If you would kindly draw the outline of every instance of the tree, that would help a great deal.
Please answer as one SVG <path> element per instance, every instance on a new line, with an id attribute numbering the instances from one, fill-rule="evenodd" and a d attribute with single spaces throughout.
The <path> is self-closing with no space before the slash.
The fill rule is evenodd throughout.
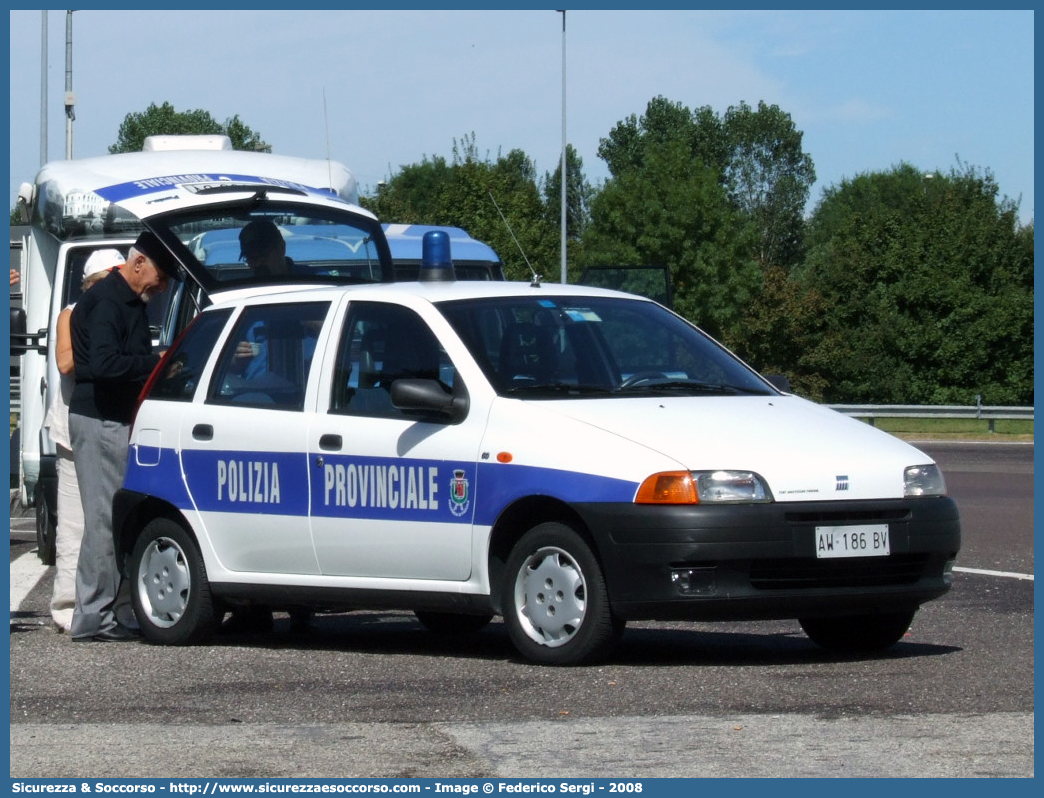
<path id="1" fill-rule="evenodd" d="M 802 150 L 802 134 L 795 126 L 790 116 L 775 105 L 769 106 L 761 101 L 756 111 L 745 103 L 729 108 L 722 122 L 728 149 L 724 178 L 730 195 L 742 212 L 752 219 L 758 231 L 756 258 L 765 267 L 772 265 L 790 268 L 801 260 L 805 205 L 816 176 L 811 157 Z"/>
<path id="2" fill-rule="evenodd" d="M 142 149 L 146 137 L 152 135 L 227 135 L 231 139 L 234 149 L 269 152 L 272 148 L 262 140 L 259 135 L 243 123 L 237 114 L 222 124 L 216 121 L 209 112 L 199 109 L 179 113 L 169 102 L 164 102 L 160 107 L 153 103 L 143 112 L 128 113 L 120 126 L 116 143 L 108 147 L 111 154 L 138 151 Z"/>
<path id="3" fill-rule="evenodd" d="M 615 176 L 644 168 L 649 146 L 675 141 L 684 147 L 691 158 L 715 170 L 718 174 L 719 181 L 724 182 L 724 170 L 728 160 L 728 146 L 722 122 L 708 105 L 693 112 L 680 103 L 658 96 L 649 101 L 644 116 L 631 115 L 612 129 L 607 137 L 600 141 L 598 154 L 606 163 L 611 174 Z"/>
<path id="4" fill-rule="evenodd" d="M 758 294 L 762 277 L 752 256 L 754 239 L 750 215 L 729 195 L 727 177 L 731 151 L 724 123 L 708 106 L 692 112 L 683 105 L 658 96 L 649 102 L 644 116 L 624 119 L 600 142 L 599 154 L 606 162 L 612 175 L 592 204 L 592 220 L 584 239 L 580 259 L 583 264 L 666 265 L 672 272 L 676 310 L 731 344 L 742 340 L 741 315 Z"/>
<path id="5" fill-rule="evenodd" d="M 757 266 L 749 256 L 751 228 L 729 201 L 716 169 L 692 157 L 691 149 L 684 140 L 646 140 L 644 147 L 631 149 L 639 157 L 608 181 L 592 202 L 592 221 L 583 239 L 582 260 L 583 264 L 668 265 L 674 285 L 675 309 L 710 333 L 728 341 L 738 335 L 737 323 L 759 288 L 761 277 Z"/>
<path id="6" fill-rule="evenodd" d="M 810 223 L 808 260 L 796 274 L 802 289 L 823 296 L 818 365 L 824 386 L 824 400 L 839 402 L 971 404 L 978 394 L 987 405 L 1033 403 L 1033 238 L 1018 226 L 1018 205 L 999 196 L 992 174 L 965 165 L 929 178 L 907 163 L 886 172 L 863 174 L 827 190 Z"/>
<path id="7" fill-rule="evenodd" d="M 425 158 L 422 163 L 403 167 L 373 198 L 363 198 L 361 203 L 380 218 L 395 222 L 458 226 L 467 230 L 472 236 L 489 244 L 501 256 L 508 279 L 531 279 L 531 268 L 546 277 L 558 261 L 558 239 L 549 225 L 537 185 L 533 163 L 523 151 L 515 149 L 494 159 L 480 155 L 473 133 L 453 143 L 452 162 L 441 157 Z"/>
<path id="8" fill-rule="evenodd" d="M 583 176 L 583 162 L 571 144 L 566 147 L 566 166 L 568 178 L 566 186 L 566 204 L 567 212 L 566 221 L 567 239 L 574 242 L 581 239 L 590 219 L 590 205 L 593 189 Z M 545 173 L 543 193 L 547 222 L 553 228 L 561 228 L 561 162 L 553 173 Z"/>
<path id="9" fill-rule="evenodd" d="M 804 210 L 815 176 L 812 158 L 802 150 L 802 135 L 789 115 L 777 106 L 759 102 L 756 111 L 744 102 L 729 108 L 721 118 L 708 105 L 692 111 L 682 105 L 659 96 L 650 101 L 643 117 L 632 115 L 620 123 L 601 141 L 598 153 L 606 162 L 612 175 L 644 168 L 648 145 L 676 141 L 687 149 L 692 159 L 712 169 L 739 211 L 752 220 L 759 232 L 755 256 L 764 269 L 773 264 L 789 268 L 800 261 Z"/>

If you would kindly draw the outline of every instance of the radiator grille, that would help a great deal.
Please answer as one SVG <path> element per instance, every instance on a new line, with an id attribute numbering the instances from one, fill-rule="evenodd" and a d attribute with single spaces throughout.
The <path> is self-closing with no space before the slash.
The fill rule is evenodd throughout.
<path id="1" fill-rule="evenodd" d="M 755 561 L 751 564 L 750 581 L 753 588 L 761 590 L 787 590 L 825 588 L 868 587 L 915 584 L 923 577 L 928 559 L 928 554 L 903 554 L 876 558 L 826 559 L 804 558 Z"/>
<path id="2" fill-rule="evenodd" d="M 908 520 L 910 516 L 910 509 L 903 507 L 884 509 L 858 510 L 848 509 L 835 511 L 827 510 L 816 511 L 788 512 L 784 515 L 787 523 L 798 525 L 835 525 L 897 522 Z"/>

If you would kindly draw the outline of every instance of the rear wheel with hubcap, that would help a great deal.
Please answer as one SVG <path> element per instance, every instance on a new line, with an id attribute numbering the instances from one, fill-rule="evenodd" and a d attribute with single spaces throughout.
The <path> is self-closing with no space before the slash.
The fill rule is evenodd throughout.
<path id="1" fill-rule="evenodd" d="M 213 634 L 219 621 L 202 557 L 195 541 L 180 525 L 168 519 L 160 518 L 149 523 L 137 541 L 131 556 L 130 571 L 132 581 L 131 598 L 139 624 L 145 637 L 154 642 L 172 645 L 196 644 Z"/>

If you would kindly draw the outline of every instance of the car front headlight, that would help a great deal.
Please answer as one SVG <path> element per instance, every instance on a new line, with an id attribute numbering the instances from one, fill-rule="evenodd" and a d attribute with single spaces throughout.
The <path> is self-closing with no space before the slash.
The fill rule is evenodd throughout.
<path id="1" fill-rule="evenodd" d="M 763 479 L 753 472 L 736 470 L 719 470 L 715 471 L 694 471 L 664 472 L 652 475 L 642 483 L 635 498 L 635 503 L 642 504 L 760 503 L 772 501 L 772 496 Z"/>
<path id="2" fill-rule="evenodd" d="M 945 480 L 939 467 L 933 464 L 927 464 L 907 467 L 904 473 L 904 497 L 942 496 L 946 494 Z"/>
<path id="3" fill-rule="evenodd" d="M 719 470 L 717 471 L 693 472 L 698 496 L 701 503 L 767 502 L 773 500 L 762 478 L 753 472 L 733 470 Z"/>

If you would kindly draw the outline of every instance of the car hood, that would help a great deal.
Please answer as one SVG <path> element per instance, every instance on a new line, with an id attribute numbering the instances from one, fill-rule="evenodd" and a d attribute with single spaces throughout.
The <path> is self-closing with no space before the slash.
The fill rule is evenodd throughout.
<path id="1" fill-rule="evenodd" d="M 559 402 L 553 404 L 555 412 L 656 451 L 688 470 L 732 469 L 753 471 L 765 479 L 776 501 L 809 501 L 902 498 L 904 494 L 904 471 L 907 466 L 932 463 L 932 459 L 914 447 L 886 433 L 830 409 L 790 395 L 717 397 L 635 398 Z"/>

